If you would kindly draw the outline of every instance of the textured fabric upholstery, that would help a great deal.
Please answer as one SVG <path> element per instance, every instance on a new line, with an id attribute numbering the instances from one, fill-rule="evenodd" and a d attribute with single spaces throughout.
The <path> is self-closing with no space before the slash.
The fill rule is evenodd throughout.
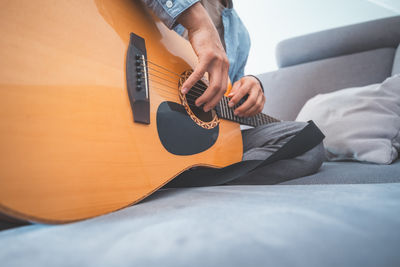
<path id="1" fill-rule="evenodd" d="M 276 52 L 278 67 L 285 67 L 312 61 L 333 57 L 350 54 L 387 47 L 396 48 L 400 41 L 400 16 L 387 18 L 328 30 L 289 39 L 283 41 L 279 43 Z"/>
<path id="2" fill-rule="evenodd" d="M 400 183 L 400 158 L 398 160 L 390 165 L 381 165 L 364 163 L 354 162 L 324 162 L 318 173 L 285 182 L 280 184 L 293 185 L 322 184 L 354 184 L 377 183 Z"/>
<path id="3" fill-rule="evenodd" d="M 399 46 L 397 48 L 395 55 L 393 64 L 392 75 L 400 74 L 400 43 Z"/>
<path id="4" fill-rule="evenodd" d="M 400 266 L 400 257 L 398 251 L 400 244 L 400 218 L 398 214 L 400 207 L 400 184 L 370 184 L 366 185 L 258 186 L 226 186 L 171 190 L 159 192 L 142 203 L 105 216 L 81 222 L 57 226 L 33 225 L 0 232 L 0 261 L 2 266 L 12 267 L 27 266 L 35 267 L 106 266 L 202 266 L 302 266 L 306 267 L 355 266 Z"/>
<path id="5" fill-rule="evenodd" d="M 265 113 L 280 119 L 287 120 L 294 120 L 301 109 L 308 99 L 320 93 L 326 93 L 345 88 L 363 86 L 375 83 L 380 83 L 390 76 L 392 70 L 393 60 L 395 52 L 395 48 L 383 48 L 375 50 L 344 56 L 317 61 L 290 67 L 281 69 L 278 71 L 262 74 L 258 76 L 263 83 L 265 89 L 266 101 L 264 109 Z"/>

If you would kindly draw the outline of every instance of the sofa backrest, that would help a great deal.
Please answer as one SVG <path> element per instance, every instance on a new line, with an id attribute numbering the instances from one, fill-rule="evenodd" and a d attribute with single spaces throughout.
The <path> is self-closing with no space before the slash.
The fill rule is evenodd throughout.
<path id="1" fill-rule="evenodd" d="M 265 113 L 283 120 L 294 120 L 301 109 L 307 100 L 318 94 L 327 93 L 341 89 L 352 87 L 357 87 L 382 82 L 391 75 L 393 64 L 393 60 L 395 53 L 395 48 L 383 48 L 364 52 L 321 60 L 306 63 L 281 69 L 277 71 L 258 75 L 264 86 L 266 98 L 266 102 L 264 108 Z"/>
<path id="2" fill-rule="evenodd" d="M 387 47 L 396 48 L 400 41 L 400 16 L 393 17 L 370 21 L 366 22 L 342 27 L 323 31 L 285 40 L 279 43 L 276 50 L 276 55 L 278 66 L 282 68 L 307 62 L 350 54 Z"/>

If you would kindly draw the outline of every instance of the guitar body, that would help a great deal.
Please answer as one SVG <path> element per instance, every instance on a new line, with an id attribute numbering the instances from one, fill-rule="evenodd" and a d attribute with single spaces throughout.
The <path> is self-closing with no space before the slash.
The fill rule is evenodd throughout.
<path id="1" fill-rule="evenodd" d="M 141 200 L 187 169 L 193 166 L 223 167 L 240 161 L 242 156 L 242 142 L 239 124 L 222 120 L 212 129 L 201 128 L 184 110 L 178 92 L 179 78 L 171 74 L 169 80 L 177 83 L 155 81 L 150 77 L 148 82 L 150 110 L 150 124 L 134 122 L 130 98 L 127 89 L 126 59 L 131 32 L 143 38 L 146 44 L 147 60 L 178 74 L 195 67 L 197 59 L 189 43 L 166 27 L 143 7 L 140 1 L 123 0 L 67 1 L 43 0 L 39 1 L 19 0 L 1 3 L 0 16 L 0 212 L 19 219 L 49 223 L 61 223 L 79 220 L 103 214 L 123 208 Z"/>

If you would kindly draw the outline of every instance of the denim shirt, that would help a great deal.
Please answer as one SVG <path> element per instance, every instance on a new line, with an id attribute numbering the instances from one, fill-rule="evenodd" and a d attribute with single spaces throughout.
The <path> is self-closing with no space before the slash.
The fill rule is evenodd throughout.
<path id="1" fill-rule="evenodd" d="M 227 8 L 222 11 L 222 20 L 224 28 L 224 38 L 227 56 L 230 64 L 229 71 L 229 76 L 232 83 L 240 79 L 244 74 L 244 70 L 248 57 L 250 46 L 250 40 L 249 35 L 246 29 L 233 7 L 232 1 L 230 0 Z M 184 27 L 176 22 L 179 15 L 194 4 L 200 1 L 198 0 L 142 0 L 163 22 L 168 28 L 173 29 L 179 34 L 183 34 Z"/>

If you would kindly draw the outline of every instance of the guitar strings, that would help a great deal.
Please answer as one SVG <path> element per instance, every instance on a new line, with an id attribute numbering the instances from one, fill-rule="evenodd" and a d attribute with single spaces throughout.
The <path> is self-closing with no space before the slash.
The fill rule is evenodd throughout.
<path id="1" fill-rule="evenodd" d="M 172 96 L 168 94 L 172 94 L 171 93 L 161 89 L 162 88 L 155 87 L 157 86 L 152 86 L 153 88 L 163 91 L 163 93 L 167 93 L 166 97 L 164 94 L 163 98 L 164 97 L 171 100 L 176 101 L 176 98 L 178 98 L 178 97 L 179 96 L 175 95 L 176 97 L 172 97 Z M 192 111 L 195 108 L 199 108 L 201 107 L 197 107 L 194 103 L 193 105 L 189 100 L 190 99 L 186 99 L 188 100 L 187 103 L 189 107 L 191 107 Z"/>
<path id="2" fill-rule="evenodd" d="M 207 88 L 206 86 L 198 82 L 186 93 L 186 94 L 190 96 L 199 97 Z M 151 64 L 172 74 L 180 78 L 183 76 L 166 68 L 149 60 L 145 60 L 146 62 Z M 149 71 L 149 74 L 167 82 L 174 84 L 176 83 L 168 79 L 163 78 Z M 166 76 L 168 77 L 172 77 L 172 76 L 154 68 L 147 66 L 147 68 L 151 70 Z M 162 84 L 174 90 L 176 90 L 176 88 Z M 196 96 L 192 94 L 195 93 L 200 94 Z M 146 67 L 142 64 L 140 64 L 141 67 Z M 160 88 L 157 89 L 160 90 Z M 194 89 L 199 89 L 197 90 Z"/>
<path id="3" fill-rule="evenodd" d="M 176 92 L 172 92 L 168 90 L 157 87 L 155 87 L 155 89 L 163 91 L 166 93 L 176 96 L 178 96 L 176 90 L 177 92 L 177 88 L 165 84 L 160 81 L 159 81 L 155 79 L 151 79 L 155 77 L 161 79 L 162 81 L 166 81 L 163 78 L 151 72 L 149 72 L 150 77 L 149 80 L 156 83 L 172 89 Z M 192 101 L 194 103 L 197 98 L 201 95 L 201 93 L 197 93 L 195 90 L 191 90 L 186 94 L 186 98 L 188 101 L 188 102 Z M 222 97 L 225 98 L 226 98 L 228 102 L 229 100 L 230 99 L 225 96 Z M 237 107 L 237 105 L 234 106 Z M 221 100 L 220 103 L 222 100 L 221 98 Z"/>
<path id="4" fill-rule="evenodd" d="M 189 106 L 193 108 L 193 107 L 200 108 L 195 105 L 195 100 L 201 95 L 196 95 L 191 93 L 191 91 L 189 91 L 186 95 L 186 99 Z M 153 88 L 164 93 L 172 95 L 178 97 L 178 96 L 177 92 L 171 92 L 171 91 L 160 88 L 153 85 L 152 84 L 152 88 Z M 176 90 L 176 88 L 172 87 L 150 77 L 149 80 L 150 81 L 173 89 Z M 150 73 L 148 73 L 152 76 L 154 76 L 154 74 Z M 158 77 L 160 76 L 155 76 Z"/>
<path id="5" fill-rule="evenodd" d="M 166 79 L 165 79 L 152 72 L 149 71 L 148 73 L 151 78 L 157 78 L 163 81 L 168 82 L 172 84 L 174 84 L 176 83 L 170 80 Z M 200 97 L 204 92 L 203 90 L 199 91 L 200 90 L 195 90 L 191 89 L 193 90 L 189 90 L 189 92 L 185 94 L 188 95 L 192 95 L 198 97 Z M 174 95 L 179 89 L 176 87 L 174 87 L 153 79 L 148 78 L 150 79 L 148 80 L 152 80 L 161 84 L 166 87 L 170 88 L 174 90 Z"/>
<path id="6" fill-rule="evenodd" d="M 175 95 L 179 96 L 178 95 L 177 89 L 171 86 L 165 84 L 157 80 L 153 79 L 150 76 L 149 80 L 153 82 L 155 82 L 161 85 L 169 88 L 174 89 L 175 92 L 172 92 L 168 90 L 164 89 L 158 88 L 158 90 L 162 90 L 166 92 L 167 93 Z M 192 96 L 197 98 L 197 97 L 201 96 L 194 93 L 196 92 L 191 92 L 189 91 L 186 95 Z"/>
<path id="7" fill-rule="evenodd" d="M 151 64 L 164 70 L 180 78 L 182 78 L 182 75 L 180 75 L 177 73 L 172 71 L 167 68 L 157 64 L 148 60 L 145 60 L 146 62 Z M 205 86 L 200 83 L 196 83 L 200 88 L 197 89 L 204 88 L 202 89 L 207 89 L 207 86 Z M 170 75 L 163 73 L 163 74 L 171 77 Z M 144 67 L 143 65 L 140 66 Z M 161 73 L 163 72 L 158 71 Z"/>
<path id="8" fill-rule="evenodd" d="M 202 84 L 198 82 L 191 88 L 191 89 L 189 92 L 193 91 L 201 94 L 205 92 L 203 91 L 208 88 Z M 182 78 L 182 75 L 180 75 L 177 73 L 172 71 L 167 68 L 153 62 L 149 60 L 145 59 L 145 62 L 152 64 L 155 66 L 160 68 L 180 78 Z M 148 66 L 147 67 L 157 72 L 167 76 L 169 77 L 173 77 L 172 76 L 160 71 L 155 69 Z M 171 81 L 158 76 L 161 79 L 163 79 L 169 82 L 171 82 Z M 200 91 L 197 91 L 193 90 L 193 88 L 200 89 Z M 141 65 L 143 67 L 145 67 L 142 63 Z M 174 88 L 173 88 L 174 90 L 176 89 Z"/>
<path id="9" fill-rule="evenodd" d="M 196 83 L 192 88 L 190 91 L 193 91 L 201 94 L 208 88 L 206 87 L 205 87 L 201 84 L 200 83 Z M 161 79 L 171 83 L 175 85 L 177 83 L 174 81 L 172 81 L 168 79 L 166 79 L 157 75 L 153 73 L 153 76 L 156 76 Z M 154 72 L 160 73 L 169 77 L 173 77 L 172 76 L 155 69 L 148 67 L 148 69 L 152 70 Z M 194 89 L 198 89 L 199 90 L 194 90 Z M 144 67 L 143 65 L 140 66 Z"/>
<path id="10" fill-rule="evenodd" d="M 156 89 L 159 90 L 163 90 L 167 92 L 167 93 L 174 94 L 175 96 L 176 92 L 177 88 L 165 84 L 157 80 L 151 78 L 157 78 L 162 80 L 163 81 L 169 82 L 173 84 L 175 84 L 176 83 L 170 80 L 166 79 L 165 79 L 149 71 L 149 76 L 152 76 L 148 79 L 154 82 L 156 82 L 166 87 L 173 89 L 175 92 L 171 92 L 167 90 L 159 88 Z M 189 100 L 190 99 L 189 97 L 191 96 L 195 98 L 198 98 L 203 93 L 195 90 L 191 90 L 185 95 L 190 96 L 186 98 Z"/>
<path id="11" fill-rule="evenodd" d="M 155 89 L 164 91 L 164 92 L 172 95 L 177 96 L 177 91 L 176 93 L 177 88 L 171 86 L 163 83 L 162 82 L 155 79 L 151 79 L 154 77 L 161 79 L 163 81 L 167 81 L 173 83 L 175 83 L 174 82 L 164 79 L 161 77 L 153 73 L 149 72 L 150 77 L 149 80 L 156 83 L 172 89 L 176 92 L 172 92 L 168 90 L 167 90 L 157 87 L 155 87 Z M 188 101 L 192 100 L 193 101 L 196 99 L 192 99 L 189 97 L 187 96 L 190 96 L 194 98 L 198 98 L 201 94 L 196 94 L 196 91 L 192 91 L 192 90 L 186 94 L 187 98 Z M 229 102 L 229 97 L 228 99 L 225 95 L 223 98 L 226 98 Z M 237 105 L 234 106 L 237 107 Z"/>
<path id="12" fill-rule="evenodd" d="M 186 99 L 189 106 L 193 108 L 194 107 L 200 108 L 196 106 L 198 105 L 195 105 L 195 101 L 198 97 L 198 95 L 189 94 L 191 93 L 189 91 L 186 95 Z M 158 91 L 162 91 L 163 93 L 170 94 L 169 97 L 173 96 L 178 97 L 178 94 L 176 93 L 171 92 L 167 90 L 157 87 L 156 87 L 152 85 L 152 88 L 154 88 L 158 90 Z M 169 86 L 164 84 L 159 82 L 159 81 L 151 79 L 148 79 L 152 82 L 158 83 L 164 86 L 171 87 Z"/>
<path id="13" fill-rule="evenodd" d="M 154 77 L 156 77 L 164 81 L 171 82 L 169 83 L 175 84 L 175 82 L 165 79 L 164 79 L 161 77 L 153 73 L 147 72 L 150 74 Z M 203 92 L 199 92 L 194 90 L 191 90 L 187 93 L 191 92 L 194 93 L 198 93 L 197 97 L 198 95 L 199 97 L 202 93 Z M 174 89 L 174 91 L 178 90 L 178 88 L 173 87 L 163 84 L 164 85 L 170 88 Z"/>

